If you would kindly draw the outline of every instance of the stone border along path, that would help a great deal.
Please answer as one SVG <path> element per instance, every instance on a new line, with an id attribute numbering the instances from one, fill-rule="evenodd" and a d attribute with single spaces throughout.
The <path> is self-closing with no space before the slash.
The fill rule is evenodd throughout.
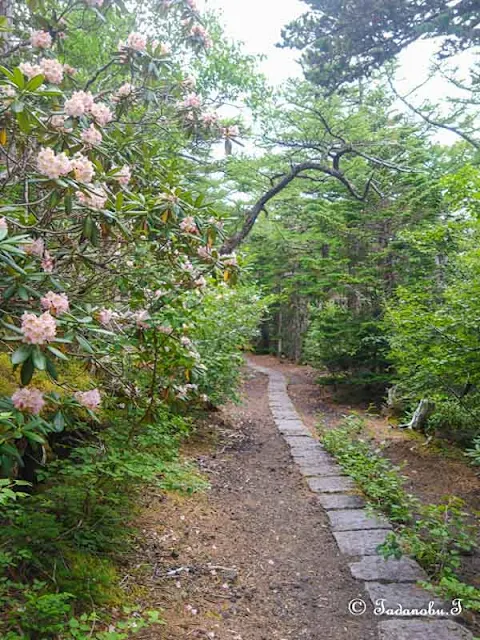
<path id="1" fill-rule="evenodd" d="M 291 456 L 320 504 L 327 512 L 333 534 L 341 553 L 348 557 L 348 565 L 354 578 L 363 582 L 373 607 L 378 600 L 383 599 L 385 608 L 396 609 L 400 604 L 405 609 L 427 609 L 434 596 L 416 585 L 416 581 L 427 578 L 424 571 L 413 559 L 407 557 L 385 560 L 376 553 L 377 546 L 382 543 L 391 527 L 387 521 L 379 517 L 373 517 L 365 510 L 365 502 L 355 491 L 355 485 L 336 462 L 313 437 L 301 419 L 288 395 L 286 379 L 282 373 L 248 362 L 249 367 L 269 377 L 269 402 L 276 426 L 290 448 Z M 446 617 L 397 617 L 384 615 L 378 617 L 378 634 L 380 640 L 470 640 L 474 637 L 466 628 Z M 450 610 L 452 604 L 435 600 L 435 609 Z"/>

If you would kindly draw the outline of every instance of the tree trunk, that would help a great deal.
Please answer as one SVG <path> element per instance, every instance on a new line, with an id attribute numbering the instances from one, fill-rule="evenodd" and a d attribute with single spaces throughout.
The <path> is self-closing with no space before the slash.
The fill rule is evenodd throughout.
<path id="1" fill-rule="evenodd" d="M 406 428 L 419 431 L 424 431 L 424 427 L 427 420 L 433 412 L 435 408 L 435 404 L 431 401 L 427 399 L 422 399 L 417 406 L 413 415 L 410 421 L 406 424 L 400 425 L 400 428 Z"/>

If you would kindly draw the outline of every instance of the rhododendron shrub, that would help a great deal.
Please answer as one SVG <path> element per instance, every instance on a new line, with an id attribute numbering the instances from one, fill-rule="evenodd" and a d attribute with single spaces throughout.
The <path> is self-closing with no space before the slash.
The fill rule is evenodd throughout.
<path id="1" fill-rule="evenodd" d="M 190 70 L 198 58 L 206 55 L 212 43 L 195 4 L 182 0 L 164 4 L 161 24 L 156 23 L 156 40 L 148 16 L 124 18 L 124 10 L 111 3 L 57 2 L 41 16 L 18 7 L 4 44 L 4 65 L 0 69 L 0 244 L 1 334 L 22 386 L 14 397 L 1 399 L 1 408 L 42 418 L 42 434 L 26 436 L 32 447 L 40 448 L 66 428 L 76 428 L 75 416 L 86 410 L 92 420 L 118 394 L 144 419 L 153 419 L 158 407 L 205 402 L 207 367 L 190 336 L 205 319 L 203 300 L 207 292 L 237 279 L 238 265 L 228 258 L 225 262 L 217 252 L 223 238 L 223 228 L 216 211 L 198 191 L 189 154 L 207 154 L 209 145 L 226 135 L 210 98 L 196 94 Z M 62 377 L 62 361 L 77 358 L 98 375 L 98 388 L 77 389 Z M 96 24 L 107 36 L 100 46 L 100 61 L 77 55 L 82 29 L 91 31 Z M 35 379 L 40 371 L 71 391 L 61 402 L 53 395 L 35 396 Z M 0 466 L 18 471 L 8 462 L 21 451 L 21 431 L 0 447 Z M 120 28 L 115 42 L 116 31 L 102 26 L 111 19 Z"/>

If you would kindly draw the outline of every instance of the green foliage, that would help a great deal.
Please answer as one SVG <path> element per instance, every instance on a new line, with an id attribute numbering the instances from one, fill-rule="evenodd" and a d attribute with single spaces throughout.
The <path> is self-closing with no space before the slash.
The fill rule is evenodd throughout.
<path id="1" fill-rule="evenodd" d="M 344 469 L 358 484 L 371 506 L 384 514 L 394 523 L 395 529 L 377 549 L 386 557 L 400 558 L 404 553 L 414 557 L 427 572 L 431 581 L 430 588 L 441 595 L 448 595 L 452 598 L 461 598 L 460 592 L 469 593 L 463 606 L 477 611 L 480 605 L 479 592 L 474 587 L 461 583 L 454 573 L 460 568 L 462 555 L 471 553 L 476 547 L 476 529 L 469 521 L 470 515 L 466 513 L 463 501 L 453 496 L 446 496 L 440 504 L 424 504 L 405 490 L 404 481 L 397 468 L 381 455 L 381 450 L 373 449 L 371 444 L 362 437 L 363 421 L 354 414 L 345 419 L 341 426 L 323 433 L 322 441 L 326 449 L 333 454 Z"/>
<path id="2" fill-rule="evenodd" d="M 439 57 L 441 59 L 478 44 L 478 35 L 471 27 L 472 21 L 476 23 L 475 11 L 470 2 L 462 1 L 453 5 L 445 0 L 434 0 L 420 5 L 412 0 L 391 0 L 380 2 L 376 0 L 358 1 L 340 4 L 334 0 L 305 0 L 310 10 L 288 25 L 283 32 L 284 46 L 294 47 L 303 51 L 303 59 L 307 77 L 331 92 L 344 84 L 368 77 L 385 62 L 393 59 L 406 47 L 417 40 L 445 36 Z"/>
<path id="3" fill-rule="evenodd" d="M 445 199 L 456 221 L 445 227 L 434 227 L 425 234 L 417 233 L 416 241 L 421 251 L 436 254 L 437 261 L 429 279 L 398 288 L 388 307 L 386 317 L 386 330 L 390 336 L 390 356 L 397 372 L 398 385 L 406 397 L 416 402 L 419 398 L 427 397 L 436 403 L 436 409 L 429 421 L 430 429 L 467 443 L 478 433 L 480 422 L 480 395 L 478 323 L 480 316 L 479 298 L 480 266 L 478 248 L 478 229 L 477 212 L 480 187 L 478 170 L 467 165 L 456 174 L 446 177 L 442 182 L 445 188 Z"/>
<path id="4" fill-rule="evenodd" d="M 326 367 L 333 372 L 366 372 L 370 373 L 385 372 L 388 368 L 387 350 L 388 346 L 387 338 L 383 333 L 380 324 L 368 315 L 364 316 L 330 302 L 323 308 L 314 310 L 311 316 L 311 322 L 305 339 L 304 358 L 318 368 Z"/>

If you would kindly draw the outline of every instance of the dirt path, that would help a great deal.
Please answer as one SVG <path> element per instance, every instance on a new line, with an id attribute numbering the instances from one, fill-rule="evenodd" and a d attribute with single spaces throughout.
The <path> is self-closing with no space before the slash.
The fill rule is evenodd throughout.
<path id="1" fill-rule="evenodd" d="M 245 400 L 241 406 L 228 406 L 210 427 L 199 434 L 199 443 L 186 452 L 199 463 L 211 482 L 211 490 L 204 495 L 181 499 L 156 495 L 150 496 L 141 526 L 143 530 L 132 589 L 146 600 L 151 607 L 163 607 L 168 627 L 157 627 L 134 637 L 144 640 L 204 638 L 219 640 L 364 640 L 377 638 L 376 621 L 370 613 L 356 618 L 348 612 L 349 600 L 366 597 L 361 585 L 353 580 L 331 534 L 325 512 L 314 499 L 291 460 L 286 445 L 275 427 L 268 405 L 266 376 L 248 371 L 243 391 Z M 175 575 L 167 577 L 168 572 L 176 571 Z"/>
<path id="2" fill-rule="evenodd" d="M 425 437 L 411 432 L 391 428 L 386 418 L 369 415 L 357 406 L 343 405 L 333 400 L 331 388 L 315 384 L 320 372 L 310 367 L 281 361 L 272 356 L 249 356 L 252 362 L 284 374 L 288 382 L 288 393 L 302 419 L 314 435 L 320 420 L 327 427 L 334 427 L 342 417 L 353 410 L 359 412 L 365 419 L 369 435 L 377 440 L 383 447 L 383 453 L 393 464 L 401 467 L 401 472 L 405 479 L 405 488 L 425 503 L 440 503 L 445 496 L 453 494 L 464 500 L 466 509 L 472 516 L 472 522 L 478 522 L 478 518 L 474 514 L 480 513 L 480 485 L 479 472 L 467 464 L 461 451 L 445 442 L 436 442 L 426 447 Z M 466 582 L 480 589 L 480 553 L 476 551 L 474 555 L 462 558 L 459 576 Z"/>

